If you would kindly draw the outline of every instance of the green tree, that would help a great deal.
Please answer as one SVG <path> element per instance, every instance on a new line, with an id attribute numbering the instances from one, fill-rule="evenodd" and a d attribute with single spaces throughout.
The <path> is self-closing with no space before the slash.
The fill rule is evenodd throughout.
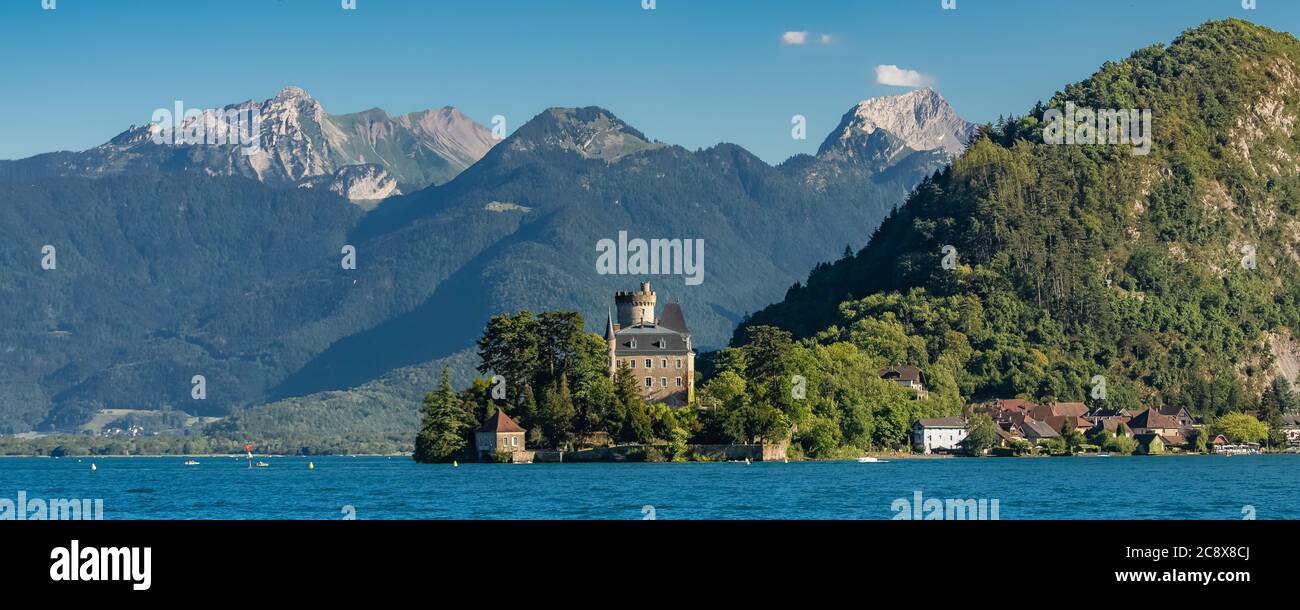
<path id="1" fill-rule="evenodd" d="M 567 375 L 562 374 L 557 383 L 548 388 L 540 405 L 539 422 L 545 439 L 553 448 L 560 449 L 567 447 L 573 437 L 574 423 L 576 412 L 570 392 Z"/>
<path id="2" fill-rule="evenodd" d="M 974 456 L 982 455 L 997 444 L 996 425 L 988 414 L 981 413 L 972 416 L 967 423 L 968 432 L 962 444 L 968 454 Z"/>
<path id="3" fill-rule="evenodd" d="M 437 391 L 426 394 L 422 408 L 422 419 L 421 426 L 416 438 L 413 458 L 420 463 L 431 463 L 447 461 L 466 446 L 466 431 L 470 425 L 468 416 L 463 410 L 459 399 L 451 386 L 449 370 L 444 366 L 440 385 Z"/>
<path id="4" fill-rule="evenodd" d="M 481 374 L 494 373 L 505 377 L 509 401 L 518 403 L 525 385 L 533 383 L 542 363 L 540 323 L 530 311 L 525 310 L 513 315 L 507 314 L 492 316 L 477 343 L 481 363 L 477 368 Z M 547 367 L 554 364 L 554 354 L 548 354 Z"/>
<path id="5" fill-rule="evenodd" d="M 1268 426 L 1253 416 L 1245 413 L 1227 413 L 1217 419 L 1215 426 L 1218 433 L 1224 435 L 1226 439 L 1233 443 L 1258 443 L 1266 439 L 1269 433 Z"/>
<path id="6" fill-rule="evenodd" d="M 1102 449 L 1108 452 L 1124 455 L 1131 455 L 1137 450 L 1138 444 L 1136 440 L 1124 435 L 1116 435 L 1107 440 L 1106 444 L 1102 445 Z"/>
<path id="7" fill-rule="evenodd" d="M 1084 435 L 1076 429 L 1073 423 L 1068 421 L 1063 424 L 1061 432 L 1061 437 L 1066 453 L 1074 454 L 1085 441 Z"/>

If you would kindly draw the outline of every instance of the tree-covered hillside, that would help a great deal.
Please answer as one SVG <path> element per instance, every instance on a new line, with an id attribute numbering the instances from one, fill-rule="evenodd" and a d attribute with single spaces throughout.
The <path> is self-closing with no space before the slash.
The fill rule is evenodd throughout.
<path id="1" fill-rule="evenodd" d="M 176 409 L 195 415 L 219 416 L 272 402 L 290 412 L 306 404 L 362 404 L 375 395 L 418 397 L 426 388 L 412 382 L 464 357 L 491 314 L 526 309 L 579 309 L 591 320 L 601 319 L 616 291 L 630 289 L 645 276 L 600 275 L 596 267 L 596 243 L 625 231 L 631 238 L 704 240 L 703 283 L 689 287 L 682 276 L 654 278 L 662 301 L 681 301 L 699 346 L 721 346 L 744 314 L 770 302 L 809 266 L 851 244 L 858 245 L 913 184 L 915 168 L 891 177 L 851 171 L 827 188 L 811 188 L 801 177 L 766 164 L 739 146 L 724 144 L 697 152 L 653 142 L 603 109 L 548 109 L 449 183 L 385 202 L 368 215 L 322 189 L 282 189 L 236 177 L 134 175 L 100 178 L 0 178 L 1 292 L 9 305 L 0 334 L 5 384 L 0 391 L 0 431 L 74 430 L 103 409 Z M 260 418 L 248 413 L 237 425 L 259 421 L 294 438 L 292 416 Z M 41 248 L 56 247 L 58 269 L 41 269 Z M 207 397 L 196 401 L 191 394 L 195 375 L 205 376 Z M 354 247 L 355 268 L 343 268 L 344 246 Z M 360 394 L 322 394 L 357 388 Z M 827 228 L 823 218 L 842 220 Z"/>
<path id="2" fill-rule="evenodd" d="M 1095 375 L 1104 376 L 1107 405 L 1134 408 L 1181 404 L 1203 418 L 1245 409 L 1274 418 L 1285 391 L 1281 371 L 1296 369 L 1294 335 L 1300 324 L 1300 42 L 1291 36 L 1237 20 L 1211 22 L 1186 32 L 1170 44 L 1145 48 L 1058 93 L 1023 116 L 1002 120 L 985 131 L 950 168 L 928 179 L 876 231 L 867 247 L 838 261 L 818 265 L 804 283 L 794 285 L 781 302 L 755 314 L 735 333 L 734 345 L 746 344 L 749 327 L 777 325 L 816 346 L 846 342 L 879 361 L 922 366 L 932 380 L 951 379 L 963 400 L 996 397 L 1097 401 Z M 1060 145 L 1044 143 L 1047 110 L 1065 110 L 1067 102 L 1095 109 L 1151 109 L 1154 138 L 1150 154 L 1138 155 L 1130 145 Z"/>

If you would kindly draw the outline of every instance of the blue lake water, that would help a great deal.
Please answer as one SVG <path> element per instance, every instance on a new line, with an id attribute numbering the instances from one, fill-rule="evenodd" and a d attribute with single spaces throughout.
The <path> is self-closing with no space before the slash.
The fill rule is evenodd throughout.
<path id="1" fill-rule="evenodd" d="M 867 464 L 852 462 L 643 464 L 417 465 L 408 458 L 364 457 L 262 458 L 270 467 L 248 469 L 245 458 L 199 458 L 200 466 L 185 466 L 179 457 L 87 458 L 0 458 L 0 499 L 16 501 L 20 490 L 30 498 L 102 498 L 105 519 L 341 519 L 354 510 L 356 519 L 640 519 L 650 505 L 657 519 L 890 519 L 895 499 L 911 500 L 917 490 L 926 498 L 998 499 L 1001 519 L 1241 519 L 1244 506 L 1252 506 L 1257 519 L 1300 519 L 1300 455 L 1219 457 L 1087 457 L 1036 459 L 916 459 Z"/>

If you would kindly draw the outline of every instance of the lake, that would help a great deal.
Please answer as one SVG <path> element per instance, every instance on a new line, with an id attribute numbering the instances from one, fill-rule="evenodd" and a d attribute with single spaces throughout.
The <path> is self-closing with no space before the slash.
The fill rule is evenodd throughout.
<path id="1" fill-rule="evenodd" d="M 199 457 L 200 465 L 184 466 L 184 457 L 0 458 L 0 502 L 16 503 L 20 490 L 29 498 L 102 499 L 105 519 L 420 519 L 640 519 L 651 514 L 658 519 L 890 519 L 896 499 L 912 501 L 917 490 L 926 498 L 998 500 L 1000 519 L 1241 519 L 1246 510 L 1260 519 L 1300 519 L 1300 455 L 1245 456 L 918 459 L 863 464 L 855 462 L 633 464 L 419 465 L 404 457 L 261 457 L 270 467 L 248 469 L 245 457 Z"/>

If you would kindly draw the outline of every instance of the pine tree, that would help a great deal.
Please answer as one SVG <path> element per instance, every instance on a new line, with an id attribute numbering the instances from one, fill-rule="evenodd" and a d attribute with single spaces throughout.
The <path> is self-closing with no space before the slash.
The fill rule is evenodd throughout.
<path id="1" fill-rule="evenodd" d="M 413 457 L 417 462 L 424 463 L 446 462 L 466 446 L 466 431 L 469 426 L 469 419 L 451 385 L 448 367 L 444 366 L 438 391 L 426 394 L 422 408 L 423 417 L 420 431 L 417 435 Z"/>
<path id="2" fill-rule="evenodd" d="M 543 433 L 547 441 L 556 449 L 563 449 L 573 436 L 573 423 L 576 413 L 566 375 L 562 375 L 557 383 L 546 390 L 539 418 Z"/>

